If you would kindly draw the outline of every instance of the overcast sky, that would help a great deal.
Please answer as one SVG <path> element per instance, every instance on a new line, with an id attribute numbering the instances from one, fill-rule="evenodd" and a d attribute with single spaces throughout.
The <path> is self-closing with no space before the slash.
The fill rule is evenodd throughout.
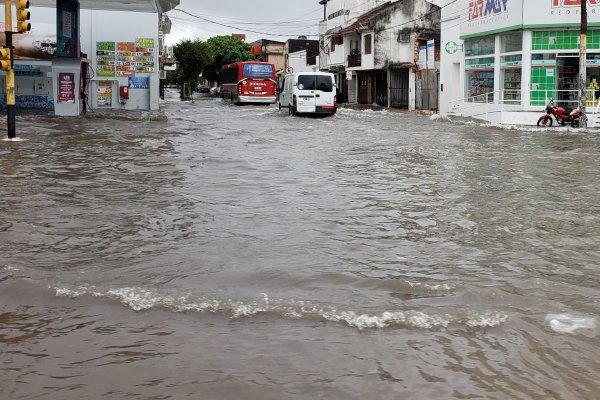
<path id="1" fill-rule="evenodd" d="M 166 37 L 168 44 L 174 44 L 183 39 L 193 39 L 198 38 L 204 40 L 214 36 L 236 33 L 245 33 L 248 42 L 262 38 L 282 41 L 301 35 L 316 35 L 318 31 L 318 24 L 323 16 L 323 7 L 318 4 L 318 0 L 181 0 L 179 6 L 168 14 L 173 24 L 171 34 Z M 188 12 L 196 17 L 184 13 L 176 10 Z"/>

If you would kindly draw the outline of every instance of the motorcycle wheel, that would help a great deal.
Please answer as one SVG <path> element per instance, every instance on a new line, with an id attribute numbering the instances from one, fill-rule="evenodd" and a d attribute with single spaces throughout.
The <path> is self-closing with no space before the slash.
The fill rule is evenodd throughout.
<path id="1" fill-rule="evenodd" d="M 553 120 L 550 118 L 545 118 L 547 119 L 542 119 L 538 120 L 537 125 L 539 127 L 551 127 L 553 123 Z"/>
<path id="2" fill-rule="evenodd" d="M 572 120 L 570 124 L 572 128 L 579 128 L 580 124 L 580 118 L 578 117 Z"/>

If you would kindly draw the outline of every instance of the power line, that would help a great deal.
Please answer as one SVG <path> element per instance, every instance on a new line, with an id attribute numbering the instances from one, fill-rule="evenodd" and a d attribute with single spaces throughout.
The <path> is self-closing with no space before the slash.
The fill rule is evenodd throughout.
<path id="1" fill-rule="evenodd" d="M 213 24 L 233 29 L 244 32 L 254 33 L 267 36 L 293 37 L 297 37 L 299 34 L 277 34 L 258 31 L 227 24 L 222 23 L 206 18 L 200 16 L 181 9 L 176 8 L 174 11 L 177 11 L 202 21 Z M 318 34 L 303 34 L 306 36 L 314 36 L 318 37 Z"/>

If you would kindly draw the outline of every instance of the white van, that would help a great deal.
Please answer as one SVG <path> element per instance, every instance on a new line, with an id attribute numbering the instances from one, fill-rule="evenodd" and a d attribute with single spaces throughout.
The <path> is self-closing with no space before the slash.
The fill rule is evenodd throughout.
<path id="1" fill-rule="evenodd" d="M 279 111 L 283 108 L 287 108 L 290 114 L 298 114 L 302 113 L 317 114 L 335 114 L 337 110 L 336 83 L 333 73 L 317 72 L 299 72 L 297 73 L 287 74 L 284 79 L 279 97 Z"/>

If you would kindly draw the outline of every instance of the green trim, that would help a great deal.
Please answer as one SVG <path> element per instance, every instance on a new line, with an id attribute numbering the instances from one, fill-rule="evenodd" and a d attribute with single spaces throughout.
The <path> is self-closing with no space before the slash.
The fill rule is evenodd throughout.
<path id="1" fill-rule="evenodd" d="M 566 24 L 547 24 L 525 25 L 516 25 L 504 28 L 472 34 L 460 36 L 460 40 L 477 37 L 500 33 L 515 30 L 540 29 L 553 28 L 579 28 L 581 24 L 577 23 L 570 23 Z M 600 27 L 600 22 L 588 22 L 588 27 Z"/>
<path id="2" fill-rule="evenodd" d="M 544 24 L 528 25 L 524 25 L 522 26 L 524 30 L 527 29 L 534 29 L 557 28 L 580 28 L 580 23 L 569 23 L 567 24 Z M 600 27 L 600 22 L 588 22 L 588 27 Z"/>
<path id="3" fill-rule="evenodd" d="M 493 34 L 505 32 L 515 30 L 520 30 L 522 29 L 522 25 L 515 25 L 509 27 L 488 31 L 472 34 L 461 36 L 460 37 L 461 41 L 462 40 L 475 37 L 485 36 Z"/>

